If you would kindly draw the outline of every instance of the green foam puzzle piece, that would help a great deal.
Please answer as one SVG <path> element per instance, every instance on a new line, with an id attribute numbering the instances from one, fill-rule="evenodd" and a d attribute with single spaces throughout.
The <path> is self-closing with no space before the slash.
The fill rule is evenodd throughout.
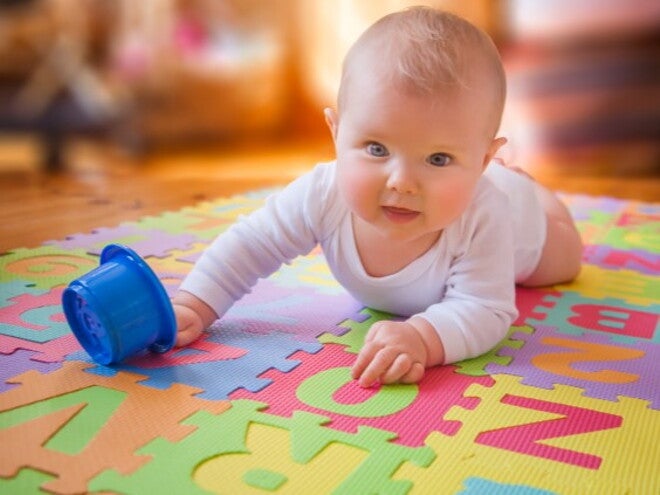
<path id="1" fill-rule="evenodd" d="M 324 344 L 331 343 L 342 345 L 346 347 L 346 351 L 354 354 L 358 354 L 363 345 L 364 339 L 370 327 L 378 321 L 385 320 L 400 319 L 388 313 L 369 308 L 365 308 L 360 312 L 368 317 L 363 321 L 357 321 L 350 319 L 344 321 L 339 325 L 351 330 L 345 334 L 340 336 L 329 334 L 325 334 L 320 337 L 319 341 Z"/>
<path id="2" fill-rule="evenodd" d="M 0 478 L 0 493 L 7 494 L 24 494 L 43 493 L 40 488 L 46 482 L 54 478 L 54 476 L 35 470 L 24 468 L 26 469 L 21 469 L 17 476 L 10 478 Z"/>
<path id="3" fill-rule="evenodd" d="M 65 249 L 54 246 L 42 246 L 34 249 L 27 249 L 21 248 L 0 256 L 0 270 L 3 282 L 20 281 L 40 289 L 48 289 L 61 285 L 67 285 L 72 280 L 78 278 L 98 266 L 98 257 L 89 254 L 83 249 Z"/>
<path id="4" fill-rule="evenodd" d="M 0 413 L 0 429 L 6 429 L 56 411 L 67 409 L 73 418 L 46 443 L 46 447 L 57 451 L 74 455 L 84 449 L 90 439 L 101 427 L 121 404 L 126 396 L 125 392 L 95 386 L 54 397 Z"/>
<path id="5" fill-rule="evenodd" d="M 512 359 L 510 356 L 500 356 L 499 351 L 506 347 L 519 349 L 524 345 L 524 341 L 515 339 L 514 334 L 519 332 L 530 334 L 534 332 L 533 328 L 529 326 L 511 326 L 505 339 L 488 352 L 475 358 L 462 361 L 456 364 L 457 368 L 456 372 L 464 375 L 475 376 L 486 376 L 490 374 L 485 369 L 488 364 L 495 363 L 504 366 L 509 364 Z"/>

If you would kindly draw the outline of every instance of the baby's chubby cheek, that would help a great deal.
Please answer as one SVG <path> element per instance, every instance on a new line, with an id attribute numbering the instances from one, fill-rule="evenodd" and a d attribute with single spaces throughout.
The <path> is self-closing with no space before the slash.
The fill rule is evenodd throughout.
<path id="1" fill-rule="evenodd" d="M 377 206 L 378 202 L 378 188 L 372 179 L 356 169 L 359 167 L 339 166 L 337 173 L 337 185 L 341 195 L 349 205 L 354 212 L 359 212 L 370 207 Z"/>

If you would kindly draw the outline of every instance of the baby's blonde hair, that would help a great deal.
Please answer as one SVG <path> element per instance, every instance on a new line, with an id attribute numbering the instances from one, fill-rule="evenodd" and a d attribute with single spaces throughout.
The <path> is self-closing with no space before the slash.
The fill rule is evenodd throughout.
<path id="1" fill-rule="evenodd" d="M 352 71 L 356 69 L 355 61 L 366 52 L 371 56 L 377 56 L 389 65 L 387 70 L 394 83 L 405 91 L 430 96 L 448 86 L 470 87 L 471 72 L 477 70 L 474 64 L 482 64 L 478 69 L 484 68 L 489 71 L 494 90 L 494 102 L 493 117 L 496 121 L 495 132 L 499 126 L 506 93 L 506 79 L 498 51 L 490 37 L 474 25 L 454 14 L 428 7 L 413 7 L 406 10 L 386 15 L 367 29 L 350 49 L 344 61 L 341 82 L 338 95 L 338 106 L 340 111 L 346 100 L 345 90 Z"/>

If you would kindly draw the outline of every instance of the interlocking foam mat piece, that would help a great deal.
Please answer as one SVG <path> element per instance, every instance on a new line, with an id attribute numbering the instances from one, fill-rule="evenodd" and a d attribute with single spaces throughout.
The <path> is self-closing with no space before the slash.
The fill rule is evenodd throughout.
<path id="1" fill-rule="evenodd" d="M 519 318 L 504 341 L 484 357 L 428 371 L 422 383 L 362 390 L 350 379 L 349 369 L 371 323 L 390 316 L 360 306 L 333 280 L 319 251 L 299 259 L 262 282 L 193 346 L 161 355 L 143 355 L 111 368 L 94 364 L 73 338 L 61 312 L 60 296 L 68 282 L 98 265 L 98 254 L 106 243 L 125 243 L 147 259 L 171 295 L 207 243 L 238 217 L 261 204 L 268 191 L 213 202 L 47 243 L 37 249 L 18 249 L 0 256 L 0 494 L 146 493 L 195 493 L 484 494 L 660 494 L 660 333 L 659 326 L 660 205 L 564 194 L 586 243 L 584 271 L 576 282 L 540 290 L 518 289 Z"/>

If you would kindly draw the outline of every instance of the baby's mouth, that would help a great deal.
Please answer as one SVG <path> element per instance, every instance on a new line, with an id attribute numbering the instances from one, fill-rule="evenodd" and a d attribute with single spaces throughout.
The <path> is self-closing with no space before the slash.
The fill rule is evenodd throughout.
<path id="1" fill-rule="evenodd" d="M 382 210 L 387 218 L 391 221 L 395 223 L 404 223 L 409 222 L 413 220 L 418 217 L 421 213 L 418 211 L 392 206 L 381 206 Z"/>

